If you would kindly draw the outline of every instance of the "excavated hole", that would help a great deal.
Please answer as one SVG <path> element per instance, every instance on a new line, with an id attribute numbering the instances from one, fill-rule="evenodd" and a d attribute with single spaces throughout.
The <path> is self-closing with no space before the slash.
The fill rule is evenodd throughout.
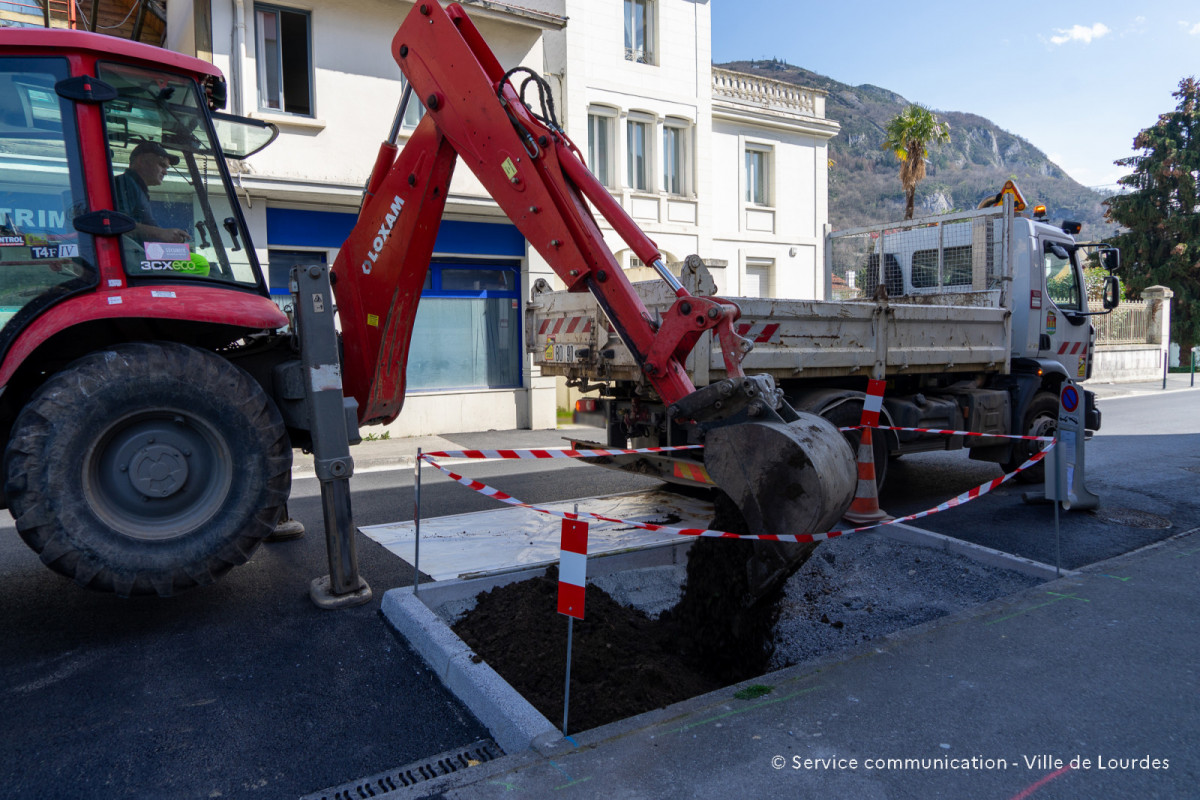
<path id="1" fill-rule="evenodd" d="M 766 673 L 773 650 L 772 630 L 777 618 L 782 586 L 760 602 L 745 607 L 749 580 L 745 564 L 752 554 L 751 543 L 701 539 L 690 548 L 684 594 L 678 604 L 655 619 L 618 602 L 597 586 L 588 584 L 585 601 L 585 618 L 574 625 L 570 730 L 585 730 L 676 702 Z M 453 626 L 455 632 L 548 719 L 561 720 L 566 656 L 567 619 L 556 613 L 558 568 L 551 567 L 545 576 L 503 586 L 477 596 L 476 606 Z M 713 528 L 734 532 L 745 531 L 745 524 L 731 502 L 719 502 Z"/>
<path id="2" fill-rule="evenodd" d="M 883 536 L 851 536 L 823 542 L 778 595 L 742 614 L 750 543 L 723 539 L 698 539 L 689 555 L 687 582 L 708 590 L 694 592 L 655 619 L 616 600 L 589 580 L 584 621 L 574 622 L 570 732 L 577 732 L 655 709 L 787 666 L 858 647 L 865 642 L 1034 586 L 1041 580 L 939 550 L 902 544 Z M 567 619 L 556 613 L 557 573 L 553 568 L 545 577 L 514 583 L 477 595 L 475 607 L 453 625 L 456 634 L 555 725 L 562 719 Z M 631 582 L 652 581 L 657 589 L 678 587 L 681 569 L 658 567 L 628 575 L 629 581 L 598 580 L 620 597 Z M 738 520 L 730 520 L 719 506 L 712 528 L 737 531 Z M 670 591 L 657 596 L 659 609 L 671 604 Z"/>

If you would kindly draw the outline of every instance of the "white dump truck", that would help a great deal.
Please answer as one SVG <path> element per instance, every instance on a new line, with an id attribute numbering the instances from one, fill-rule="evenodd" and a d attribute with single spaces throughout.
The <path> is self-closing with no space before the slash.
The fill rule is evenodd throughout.
<path id="1" fill-rule="evenodd" d="M 1079 223 L 1048 224 L 1040 206 L 1029 216 L 1021 214 L 1025 204 L 1015 187 L 1007 184 L 991 208 L 829 233 L 826 242 L 824 299 L 727 298 L 741 308 L 735 331 L 754 344 L 742 363 L 747 374 L 768 373 L 795 410 L 815 413 L 840 426 L 858 425 L 869 378 L 887 378 L 881 425 L 990 433 L 1046 435 L 1056 426 L 1059 386 L 1066 377 L 1084 381 L 1093 368 L 1094 332 L 1089 320 L 1083 265 L 1092 256 L 1109 271 L 1104 287 L 1106 309 L 1117 306 L 1119 252 L 1104 245 L 1078 243 Z M 562 376 L 585 396 L 577 405 L 606 430 L 595 444 L 624 448 L 686 444 L 683 429 L 658 399 L 591 294 L 554 290 L 541 280 L 534 286 L 526 317 L 526 341 L 544 375 Z M 877 482 L 883 485 L 889 455 L 968 448 L 972 458 L 1016 468 L 1037 444 L 997 439 L 892 431 L 874 438 Z M 599 459 L 603 465 L 654 475 L 679 484 L 711 484 L 699 456 L 682 453 Z M 697 388 L 725 379 L 725 360 L 706 334 L 686 360 L 686 369 Z M 676 299 L 666 282 L 634 283 L 651 316 L 663 313 Z M 698 295 L 715 290 L 701 259 L 693 256 L 681 266 L 683 284 Z M 1093 393 L 1085 392 L 1087 430 L 1099 430 L 1101 418 Z M 1029 483 L 1043 478 L 1039 468 L 1020 474 Z"/>

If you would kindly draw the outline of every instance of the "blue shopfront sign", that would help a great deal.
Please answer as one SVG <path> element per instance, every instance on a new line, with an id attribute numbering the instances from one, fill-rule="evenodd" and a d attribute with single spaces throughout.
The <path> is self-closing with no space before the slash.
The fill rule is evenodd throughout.
<path id="1" fill-rule="evenodd" d="M 414 326 L 407 373 L 410 391 L 474 388 L 518 388 L 521 384 L 521 266 L 526 253 L 526 241 L 514 225 L 460 221 L 442 221 Z M 351 232 L 357 218 L 354 214 L 323 211 L 267 208 L 267 236 L 270 248 L 339 248 Z"/>

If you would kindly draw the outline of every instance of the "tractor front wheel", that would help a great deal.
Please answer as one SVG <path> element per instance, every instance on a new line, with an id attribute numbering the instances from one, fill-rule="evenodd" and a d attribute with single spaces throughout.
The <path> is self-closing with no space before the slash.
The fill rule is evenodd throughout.
<path id="1" fill-rule="evenodd" d="M 161 596 L 213 581 L 234 566 L 244 563 L 277 522 L 291 487 L 291 449 L 285 426 L 275 406 L 251 376 L 214 353 L 175 343 L 131 343 L 92 353 L 74 362 L 42 384 L 17 418 L 6 454 L 7 496 L 20 535 L 48 566 L 86 587 L 123 596 L 156 593 Z"/>

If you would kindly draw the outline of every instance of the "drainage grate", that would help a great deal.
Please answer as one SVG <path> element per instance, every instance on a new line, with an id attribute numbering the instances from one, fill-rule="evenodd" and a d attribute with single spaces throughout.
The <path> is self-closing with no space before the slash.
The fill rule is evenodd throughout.
<path id="1" fill-rule="evenodd" d="M 463 748 L 448 751 L 423 761 L 304 796 L 301 800 L 361 800 L 365 798 L 387 797 L 392 793 L 412 785 L 457 772 L 504 756 L 503 750 L 492 739 L 483 739 Z"/>

